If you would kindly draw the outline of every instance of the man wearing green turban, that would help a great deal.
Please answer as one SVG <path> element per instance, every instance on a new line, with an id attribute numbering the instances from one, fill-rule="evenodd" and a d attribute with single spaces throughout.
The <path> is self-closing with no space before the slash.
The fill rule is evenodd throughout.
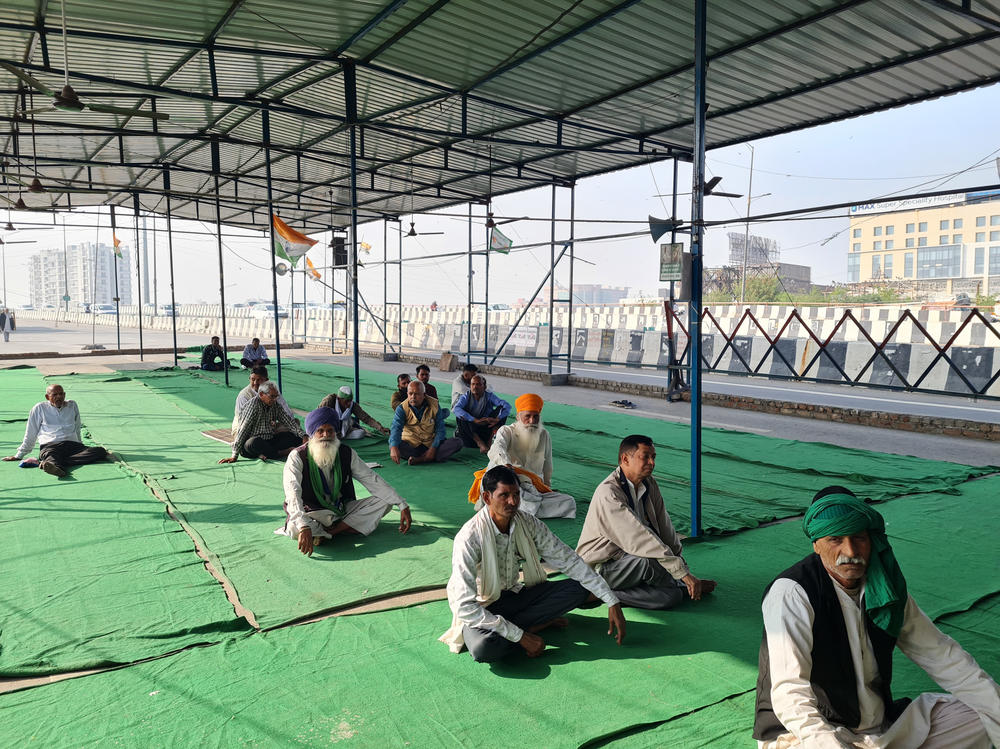
<path id="1" fill-rule="evenodd" d="M 883 516 L 844 487 L 832 486 L 818 492 L 804 517 L 803 528 L 815 552 L 779 575 L 766 589 L 763 602 L 764 633 L 760 649 L 754 736 L 762 749 L 867 747 L 883 749 L 944 749 L 1000 746 L 1000 688 L 956 642 L 939 631 L 908 594 L 907 585 L 887 539 Z M 896 646 L 950 694 L 922 694 L 915 700 L 893 700 L 891 692 L 892 658 Z"/>

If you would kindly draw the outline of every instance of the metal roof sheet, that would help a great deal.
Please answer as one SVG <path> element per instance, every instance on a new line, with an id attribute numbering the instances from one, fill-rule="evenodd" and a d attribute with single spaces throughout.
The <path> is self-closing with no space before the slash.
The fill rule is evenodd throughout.
<path id="1" fill-rule="evenodd" d="M 174 0 L 167 4 L 138 0 L 66 0 L 68 65 L 63 60 L 60 4 L 7 0 L 0 10 L 0 59 L 58 91 L 66 68 L 83 103 L 159 112 L 168 120 L 96 111 L 48 111 L 20 118 L 21 109 L 45 108 L 51 98 L 0 67 L 0 149 L 12 189 L 37 208 L 112 202 L 130 207 L 136 193 L 145 208 L 164 210 L 163 171 L 170 169 L 173 214 L 214 220 L 214 171 L 218 169 L 223 218 L 239 225 L 267 227 L 266 145 L 270 150 L 275 207 L 310 230 L 329 225 L 332 198 L 336 225 L 349 223 L 350 129 L 345 83 L 356 78 L 358 205 L 363 218 L 425 210 L 631 166 L 689 152 L 692 137 L 693 1 L 611 0 Z M 949 8 L 931 0 L 729 0 L 708 5 L 707 144 L 712 148 L 993 83 L 1000 77 L 1000 1 L 984 0 Z M 25 193 L 12 176 L 38 176 L 51 187 L 45 194 Z M 263 143 L 263 109 L 269 109 L 270 143 Z M 92 187 L 97 193 L 59 193 L 59 189 Z"/>

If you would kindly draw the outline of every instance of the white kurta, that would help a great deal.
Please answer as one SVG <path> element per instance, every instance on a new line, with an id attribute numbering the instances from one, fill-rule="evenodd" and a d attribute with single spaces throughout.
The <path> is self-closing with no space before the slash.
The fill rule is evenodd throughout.
<path id="1" fill-rule="evenodd" d="M 286 461 L 283 474 L 283 484 L 288 518 L 285 525 L 275 530 L 275 534 L 297 538 L 302 527 L 309 527 L 314 537 L 331 538 L 325 529 L 341 519 L 361 534 L 368 535 L 374 531 L 382 517 L 395 505 L 401 510 L 409 507 L 404 499 L 383 479 L 372 471 L 352 448 L 351 453 L 351 470 L 353 477 L 371 493 L 370 497 L 348 503 L 346 515 L 337 518 L 331 510 L 306 511 L 302 501 L 302 485 L 305 469 L 303 459 L 298 451 L 291 452 Z M 332 478 L 328 470 L 327 479 Z"/>
<path id="2" fill-rule="evenodd" d="M 540 428 L 541 433 L 538 446 L 534 452 L 526 453 L 519 451 L 514 437 L 516 433 L 516 424 L 504 425 L 498 430 L 488 453 L 489 462 L 488 469 L 501 465 L 509 464 L 520 467 L 533 473 L 551 488 L 552 466 L 552 453 L 551 438 L 546 429 Z M 565 493 L 553 491 L 543 493 L 538 491 L 528 477 L 519 474 L 519 481 L 521 493 L 521 510 L 541 518 L 552 518 L 556 517 L 573 518 L 576 514 L 576 505 L 573 497 Z M 482 499 L 476 505 L 477 510 L 482 507 Z"/>
<path id="3" fill-rule="evenodd" d="M 910 597 L 907 602 L 897 647 L 953 696 L 925 694 L 913 702 L 887 732 L 883 732 L 884 703 L 872 685 L 878 674 L 872 647 L 864 627 L 863 594 L 857 602 L 834 582 L 844 618 L 856 676 L 861 720 L 859 726 L 839 727 L 828 723 L 819 711 L 810 681 L 814 613 L 804 589 L 791 579 L 779 579 L 773 584 L 762 605 L 772 681 L 771 696 L 774 713 L 790 733 L 768 742 L 757 742 L 762 749 L 783 749 L 787 747 L 837 748 L 854 746 L 898 749 L 931 745 L 925 742 L 935 729 L 934 723 L 942 711 L 948 720 L 967 705 L 970 720 L 959 720 L 940 747 L 964 747 L 989 746 L 981 731 L 984 725 L 992 741 L 1000 746 L 1000 688 L 953 639 L 941 633 Z M 962 731 L 968 732 L 964 741 L 957 738 Z M 978 731 L 981 743 L 975 743 L 974 735 Z"/>

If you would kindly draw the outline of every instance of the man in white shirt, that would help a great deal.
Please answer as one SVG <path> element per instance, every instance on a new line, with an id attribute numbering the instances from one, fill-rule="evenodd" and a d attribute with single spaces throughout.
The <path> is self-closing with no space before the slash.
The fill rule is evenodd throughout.
<path id="1" fill-rule="evenodd" d="M 457 654 L 465 645 L 477 662 L 495 662 L 523 649 L 528 657 L 541 656 L 546 644 L 537 633 L 551 626 L 567 626 L 564 614 L 589 602 L 600 600 L 608 605 L 609 634 L 614 633 L 619 645 L 625 637 L 625 620 L 618 600 L 604 581 L 538 519 L 519 510 L 520 496 L 517 475 L 507 466 L 496 466 L 483 477 L 484 507 L 466 523 L 456 536 L 453 549 L 453 569 L 447 588 L 449 604 L 453 613 L 452 627 L 439 639 Z M 572 579 L 548 582 L 541 558 Z M 523 581 L 518 575 L 523 566 Z"/>
<path id="2" fill-rule="evenodd" d="M 242 367 L 246 369 L 252 369 L 258 366 L 264 366 L 270 363 L 266 350 L 260 343 L 259 338 L 253 338 L 251 343 L 246 345 L 243 351 L 241 362 Z"/>
<path id="3" fill-rule="evenodd" d="M 4 457 L 3 461 L 18 461 L 31 452 L 37 440 L 40 444 L 39 467 L 45 472 L 58 477 L 65 476 L 69 467 L 103 461 L 110 453 L 101 446 L 85 447 L 81 440 L 81 419 L 76 401 L 67 400 L 64 389 L 58 383 L 47 386 L 44 401 L 37 404 L 30 411 L 24 438 L 15 455 Z"/>
<path id="4" fill-rule="evenodd" d="M 285 464 L 283 479 L 286 523 L 274 533 L 296 539 L 301 553 L 311 556 L 316 545 L 343 533 L 369 535 L 376 529 L 381 519 L 396 505 L 400 510 L 399 533 L 406 533 L 412 525 L 411 513 L 407 504 L 388 483 L 372 471 L 353 449 L 341 442 L 337 435 L 338 416 L 330 407 L 319 407 L 306 416 L 306 426 L 309 442 L 291 451 Z M 371 496 L 358 499 L 355 492 L 354 479 L 367 489 Z"/>
<path id="5" fill-rule="evenodd" d="M 514 424 L 500 426 L 488 451 L 489 469 L 498 465 L 507 465 L 517 470 L 521 493 L 521 510 L 542 518 L 575 518 L 576 506 L 573 496 L 552 489 L 552 444 L 550 434 L 541 423 L 542 397 L 532 393 L 526 393 L 515 399 L 516 417 Z M 477 510 L 482 506 L 477 502 Z"/>
<path id="6" fill-rule="evenodd" d="M 941 633 L 908 594 L 906 581 L 888 544 L 883 516 L 843 487 L 831 486 L 817 493 L 802 522 L 815 552 L 782 573 L 768 586 L 763 602 L 764 634 L 760 650 L 754 737 L 762 749 L 868 747 L 883 749 L 918 747 L 922 749 L 987 749 L 991 743 L 1000 747 L 1000 688 L 954 640 Z M 896 646 L 950 694 L 923 693 L 913 702 L 891 698 L 892 656 Z"/>

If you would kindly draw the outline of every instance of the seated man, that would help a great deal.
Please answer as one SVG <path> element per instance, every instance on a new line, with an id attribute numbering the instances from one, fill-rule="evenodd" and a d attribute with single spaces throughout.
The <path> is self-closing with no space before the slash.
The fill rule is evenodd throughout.
<path id="1" fill-rule="evenodd" d="M 407 395 L 408 387 L 411 381 L 410 374 L 404 373 L 397 376 L 397 390 L 392 394 L 390 403 L 393 411 L 403 402 L 407 400 Z"/>
<path id="2" fill-rule="evenodd" d="M 311 556 L 316 545 L 341 533 L 370 535 L 394 505 L 400 508 L 400 533 L 406 533 L 413 522 L 408 505 L 387 482 L 371 471 L 352 448 L 341 443 L 336 434 L 336 424 L 341 420 L 332 408 L 320 407 L 306 416 L 306 429 L 309 436 L 309 442 L 292 450 L 285 464 L 283 481 L 285 498 L 286 523 L 274 533 L 296 539 L 301 553 Z M 354 481 L 360 482 L 370 493 L 369 497 L 356 499 Z"/>
<path id="3" fill-rule="evenodd" d="M 259 385 L 257 397 L 250 400 L 243 412 L 233 440 L 231 457 L 220 459 L 219 463 L 234 463 L 240 454 L 249 459 L 285 459 L 292 449 L 306 442 L 306 436 L 295 419 L 286 414 L 277 404 L 278 392 L 277 387 L 273 382 L 267 381 Z M 279 431 L 280 426 L 285 428 Z"/>
<path id="4" fill-rule="evenodd" d="M 454 541 L 452 573 L 447 588 L 449 604 L 453 613 L 452 626 L 440 639 L 456 654 L 466 645 L 474 660 L 481 662 L 497 661 L 522 648 L 529 657 L 538 657 L 544 650 L 546 642 L 536 633 L 550 626 L 568 626 L 563 614 L 599 598 L 608 605 L 609 635 L 614 631 L 619 646 L 625 637 L 625 621 L 619 602 L 606 583 L 538 519 L 519 510 L 520 495 L 516 474 L 505 465 L 488 470 L 483 480 L 485 506 L 461 528 Z M 542 559 L 572 579 L 549 582 L 541 563 Z M 519 578 L 519 567 L 523 569 L 523 583 Z"/>
<path id="5" fill-rule="evenodd" d="M 589 564 L 598 568 L 599 572 L 625 606 L 649 609 L 670 609 L 682 601 L 686 595 L 695 601 L 716 588 L 716 581 L 699 579 L 692 574 L 682 556 L 682 545 L 666 511 L 662 495 L 652 473 L 655 466 L 655 451 L 651 438 L 640 435 L 629 435 L 620 444 L 617 469 L 597 487 L 590 504 L 576 551 Z"/>
<path id="6" fill-rule="evenodd" d="M 200 368 L 206 371 L 222 371 L 228 364 L 225 352 L 220 344 L 220 340 L 218 336 L 213 336 L 209 345 L 204 347 L 202 354 Z"/>
<path id="7" fill-rule="evenodd" d="M 487 453 L 498 428 L 506 422 L 510 412 L 511 405 L 486 389 L 486 378 L 482 375 L 477 374 L 472 379 L 469 391 L 460 396 L 453 409 L 457 423 L 456 435 L 466 447 L 478 447 L 481 453 Z"/>
<path id="8" fill-rule="evenodd" d="M 424 364 L 420 364 L 415 368 L 417 379 L 424 384 L 426 395 L 433 398 L 438 399 L 436 387 L 429 382 L 430 374 L 430 369 L 428 365 Z"/>
<path id="9" fill-rule="evenodd" d="M 37 440 L 40 444 L 39 457 L 39 467 L 45 472 L 58 477 L 65 476 L 69 467 L 103 461 L 111 455 L 103 446 L 85 447 L 81 440 L 81 417 L 76 401 L 66 399 L 64 388 L 56 383 L 46 387 L 45 401 L 37 403 L 30 411 L 24 437 L 15 455 L 4 457 L 3 461 L 19 461 L 32 451 Z"/>
<path id="10" fill-rule="evenodd" d="M 779 575 L 766 589 L 762 605 L 764 630 L 759 656 L 754 737 L 767 749 L 801 746 L 830 747 L 915 747 L 943 749 L 1000 746 L 1000 688 L 954 640 L 942 633 L 915 603 L 886 537 L 883 516 L 843 487 L 833 486 L 818 492 L 804 517 L 803 528 L 815 551 Z M 893 651 L 897 647 L 951 695 L 924 693 L 913 701 L 893 701 L 891 690 Z M 941 583 L 946 587 L 949 573 L 940 547 L 928 553 L 941 563 Z"/>
<path id="11" fill-rule="evenodd" d="M 234 410 L 234 419 L 232 425 L 232 431 L 234 435 L 238 431 L 240 416 L 251 400 L 257 397 L 258 388 L 264 382 L 268 380 L 268 374 L 266 368 L 262 366 L 252 368 L 249 378 L 249 384 L 238 393 Z M 277 397 L 277 405 L 291 418 L 297 420 L 280 392 Z"/>
<path id="12" fill-rule="evenodd" d="M 462 448 L 462 441 L 457 438 L 446 439 L 445 434 L 444 413 L 437 400 L 425 396 L 423 383 L 416 381 L 409 383 L 407 399 L 396 408 L 390 431 L 389 443 L 391 459 L 397 464 L 405 458 L 410 466 L 428 462 L 444 462 Z"/>
<path id="13" fill-rule="evenodd" d="M 458 400 L 462 395 L 470 390 L 472 378 L 478 373 L 478 367 L 471 363 L 467 363 L 453 381 L 452 387 L 451 404 L 453 410 Z M 487 386 L 487 390 L 492 392 L 492 387 Z"/>
<path id="14" fill-rule="evenodd" d="M 553 470 L 551 437 L 539 420 L 544 401 L 537 394 L 523 394 L 515 400 L 516 418 L 514 423 L 500 427 L 488 452 L 489 461 L 488 469 L 502 464 L 515 469 L 518 475 L 521 497 L 521 511 L 543 518 L 563 517 L 574 518 L 576 513 L 575 499 L 567 494 L 550 490 Z M 469 495 L 473 501 L 478 500 L 476 507 L 480 509 L 482 500 L 478 495 L 478 490 Z"/>
<path id="15" fill-rule="evenodd" d="M 339 439 L 359 439 L 367 436 L 367 432 L 360 426 L 361 422 L 383 435 L 389 435 L 389 430 L 372 417 L 357 403 L 353 399 L 353 390 L 349 385 L 341 386 L 337 393 L 327 395 L 319 404 L 319 408 L 329 408 L 334 411 L 338 420 L 335 425 Z"/>
<path id="16" fill-rule="evenodd" d="M 270 360 L 267 356 L 265 348 L 261 346 L 259 338 L 254 337 L 251 343 L 245 346 L 241 360 L 241 364 L 244 368 L 249 369 L 258 366 L 263 366 L 269 364 Z"/>

